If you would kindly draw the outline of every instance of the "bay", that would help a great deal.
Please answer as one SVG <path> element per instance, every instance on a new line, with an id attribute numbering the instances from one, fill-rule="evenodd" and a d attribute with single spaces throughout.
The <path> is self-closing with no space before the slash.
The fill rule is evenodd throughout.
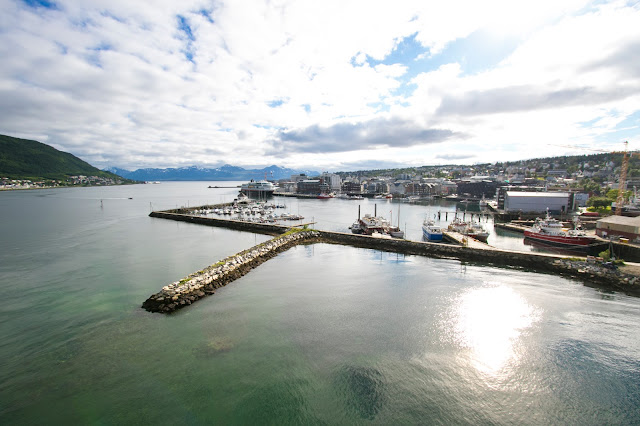
<path id="1" fill-rule="evenodd" d="M 537 273 L 324 244 L 296 247 L 275 257 L 220 291 L 171 316 L 152 314 L 140 309 L 140 303 L 162 286 L 269 238 L 265 236 L 147 217 L 151 210 L 231 201 L 237 193 L 237 182 L 215 183 L 229 188 L 208 188 L 207 182 L 164 182 L 158 185 L 0 192 L 2 249 L 0 253 L 0 418 L 4 424 L 212 424 L 344 424 L 363 423 L 386 424 L 636 424 L 640 422 L 640 349 L 635 330 L 640 318 L 640 299 L 588 287 L 580 282 Z M 277 199 L 320 229 L 345 231 L 358 212 L 399 217 L 409 239 L 420 239 L 421 219 L 438 211 L 455 212 L 456 204 L 414 205 L 372 201 Z M 522 238 L 493 234 L 494 244 L 518 247 Z"/>

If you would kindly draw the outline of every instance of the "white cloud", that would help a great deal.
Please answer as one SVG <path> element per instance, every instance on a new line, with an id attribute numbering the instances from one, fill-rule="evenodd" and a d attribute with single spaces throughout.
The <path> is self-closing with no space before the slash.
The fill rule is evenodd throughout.
<path id="1" fill-rule="evenodd" d="M 60 0 L 54 9 L 35 8 L 16 1 L 0 5 L 0 55 L 6 59 L 0 66 L 0 134 L 37 135 L 40 140 L 69 151 L 98 166 L 165 167 L 198 164 L 272 164 L 329 169 L 375 162 L 384 154 L 385 163 L 430 164 L 450 158 L 468 158 L 472 162 L 504 160 L 547 155 L 539 149 L 539 143 L 595 143 L 624 126 L 625 119 L 640 110 L 639 9 L 625 2 L 541 1 L 529 4 L 500 0 L 483 2 L 383 1 L 263 1 L 259 0 L 154 2 Z M 478 31 L 490 31 L 496 40 L 508 38 L 518 45 L 509 56 L 476 74 L 465 68 L 465 39 Z M 423 46 L 421 61 L 412 57 L 389 61 L 390 55 L 403 39 L 411 36 Z M 626 128 L 631 141 L 638 138 L 639 129 Z M 410 86 L 408 97 L 397 93 Z"/>

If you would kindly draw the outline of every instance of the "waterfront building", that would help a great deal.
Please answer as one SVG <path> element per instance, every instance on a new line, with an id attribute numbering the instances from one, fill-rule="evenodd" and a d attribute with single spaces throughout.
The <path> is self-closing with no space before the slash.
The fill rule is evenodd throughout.
<path id="1" fill-rule="evenodd" d="M 498 187 L 504 185 L 494 181 L 486 180 L 479 180 L 465 181 L 467 180 L 458 182 L 457 187 L 457 194 L 462 195 L 468 195 L 473 198 L 477 198 L 479 199 L 483 197 L 488 198 L 492 198 L 495 194 Z"/>
<path id="2" fill-rule="evenodd" d="M 340 191 L 342 182 L 342 180 L 339 175 L 326 172 L 325 172 L 320 175 L 320 177 L 323 181 L 329 185 L 330 190 L 335 192 Z"/>
<path id="3" fill-rule="evenodd" d="M 441 183 L 441 186 L 440 195 L 444 195 L 443 196 L 455 194 L 457 190 L 457 184 L 451 181 L 446 180 Z"/>
<path id="4" fill-rule="evenodd" d="M 406 192 L 408 195 L 417 196 L 422 198 L 426 198 L 437 194 L 437 187 L 436 189 L 437 184 L 433 183 L 411 182 L 407 187 Z"/>
<path id="5" fill-rule="evenodd" d="M 619 216 L 615 215 L 601 219 L 596 222 L 596 235 L 597 235 L 603 238 L 620 237 L 625 238 L 632 242 L 640 242 L 640 216 L 636 217 Z"/>
<path id="6" fill-rule="evenodd" d="M 367 182 L 363 185 L 363 192 L 369 194 L 385 194 L 389 192 L 389 187 L 387 183 L 380 180 L 374 179 Z"/>
<path id="7" fill-rule="evenodd" d="M 297 191 L 297 184 L 296 182 L 288 181 L 280 181 L 278 185 L 278 187 L 275 192 L 278 193 L 282 192 L 283 193 L 293 193 Z"/>
<path id="8" fill-rule="evenodd" d="M 589 198 L 589 193 L 577 192 L 575 193 L 574 194 L 574 208 L 572 209 L 576 210 L 578 206 L 579 207 L 585 207 Z"/>
<path id="9" fill-rule="evenodd" d="M 329 185 L 325 183 L 322 179 L 310 179 L 297 182 L 297 193 L 302 194 L 315 194 L 326 193 L 330 192 Z"/>
<path id="10" fill-rule="evenodd" d="M 393 182 L 389 184 L 389 193 L 393 194 L 394 196 L 396 195 L 400 195 L 404 196 L 406 193 L 406 185 L 411 182 L 402 180 L 398 180 L 395 182 Z"/>
<path id="11" fill-rule="evenodd" d="M 506 193 L 509 191 L 513 192 L 517 191 L 526 192 L 541 192 L 546 190 L 544 186 L 537 186 L 515 185 L 507 185 L 498 187 L 496 191 L 496 196 L 498 205 L 498 209 L 503 210 L 505 209 L 505 203 Z"/>
<path id="12" fill-rule="evenodd" d="M 505 212 L 542 213 L 548 211 L 555 214 L 569 212 L 573 204 L 573 194 L 568 192 L 529 192 L 507 191 L 504 202 L 504 208 Z"/>
<path id="13" fill-rule="evenodd" d="M 356 180 L 347 180 L 342 183 L 342 192 L 347 194 L 354 195 L 358 195 L 362 193 L 362 186 L 360 182 Z"/>

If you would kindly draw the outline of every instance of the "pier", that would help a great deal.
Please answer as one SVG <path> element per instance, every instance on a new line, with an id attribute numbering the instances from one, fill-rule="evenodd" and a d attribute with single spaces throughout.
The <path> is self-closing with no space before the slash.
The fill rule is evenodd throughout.
<path id="1" fill-rule="evenodd" d="M 181 280 L 165 286 L 157 293 L 151 296 L 141 306 L 151 312 L 170 313 L 189 305 L 202 298 L 215 293 L 216 289 L 228 284 L 277 254 L 299 244 L 324 243 L 346 245 L 383 251 L 439 258 L 457 259 L 461 261 L 508 267 L 517 267 L 572 277 L 631 294 L 640 295 L 640 277 L 622 274 L 615 270 L 611 270 L 591 261 L 552 254 L 519 252 L 499 249 L 471 238 L 464 241 L 464 236 L 451 232 L 446 233 L 451 240 L 458 241 L 459 245 L 397 239 L 382 239 L 365 235 L 308 229 L 307 225 L 299 227 L 206 217 L 190 214 L 201 207 L 152 212 L 151 217 L 226 228 L 269 235 L 274 235 L 273 239 L 222 260 Z"/>
<path id="2" fill-rule="evenodd" d="M 444 239 L 455 244 L 480 250 L 489 249 L 495 249 L 484 242 L 478 240 L 471 237 L 466 236 L 457 232 L 443 230 L 443 239 Z"/>

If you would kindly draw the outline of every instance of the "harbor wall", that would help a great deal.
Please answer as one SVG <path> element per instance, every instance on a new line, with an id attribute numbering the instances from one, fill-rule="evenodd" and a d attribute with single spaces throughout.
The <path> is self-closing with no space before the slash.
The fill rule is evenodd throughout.
<path id="1" fill-rule="evenodd" d="M 289 226 L 249 222 L 227 219 L 221 219 L 194 215 L 190 214 L 186 209 L 178 209 L 174 211 L 169 211 L 151 212 L 150 217 L 193 223 L 208 226 L 222 227 L 242 231 L 251 232 L 269 235 L 280 235 L 292 227 Z"/>
<path id="2" fill-rule="evenodd" d="M 347 245 L 383 251 L 439 258 L 455 259 L 465 262 L 522 269 L 576 278 L 594 285 L 618 290 L 635 295 L 640 295 L 640 277 L 621 274 L 616 270 L 608 269 L 600 263 L 550 254 L 510 251 L 495 248 L 487 245 L 479 248 L 465 246 L 398 239 L 376 238 L 371 236 L 318 230 L 298 229 L 292 233 L 289 227 L 271 224 L 263 224 L 224 219 L 218 219 L 165 211 L 150 213 L 151 217 L 160 218 L 272 235 L 277 235 L 274 239 L 237 254 L 168 286 L 163 287 L 162 291 L 153 295 L 143 303 L 143 308 L 153 312 L 169 313 L 188 305 L 240 277 L 263 262 L 296 244 L 325 243 Z"/>
<path id="3" fill-rule="evenodd" d="M 489 246 L 480 249 L 476 248 L 456 245 L 396 239 L 382 239 L 361 235 L 323 231 L 318 231 L 320 242 L 334 243 L 391 252 L 439 258 L 447 258 L 487 265 L 519 268 L 539 272 L 576 278 L 596 285 L 623 291 L 629 294 L 640 295 L 640 277 L 621 274 L 616 270 L 608 269 L 601 264 L 580 259 L 541 253 L 521 252 L 497 249 Z"/>
<path id="4" fill-rule="evenodd" d="M 200 271 L 193 273 L 179 281 L 175 282 L 163 287 L 161 291 L 152 295 L 142 304 L 142 308 L 151 312 L 170 313 L 189 305 L 206 296 L 214 294 L 216 289 L 220 288 L 241 277 L 260 264 L 295 245 L 309 241 L 318 236 L 316 231 L 301 230 L 287 233 L 222 260 Z"/>

